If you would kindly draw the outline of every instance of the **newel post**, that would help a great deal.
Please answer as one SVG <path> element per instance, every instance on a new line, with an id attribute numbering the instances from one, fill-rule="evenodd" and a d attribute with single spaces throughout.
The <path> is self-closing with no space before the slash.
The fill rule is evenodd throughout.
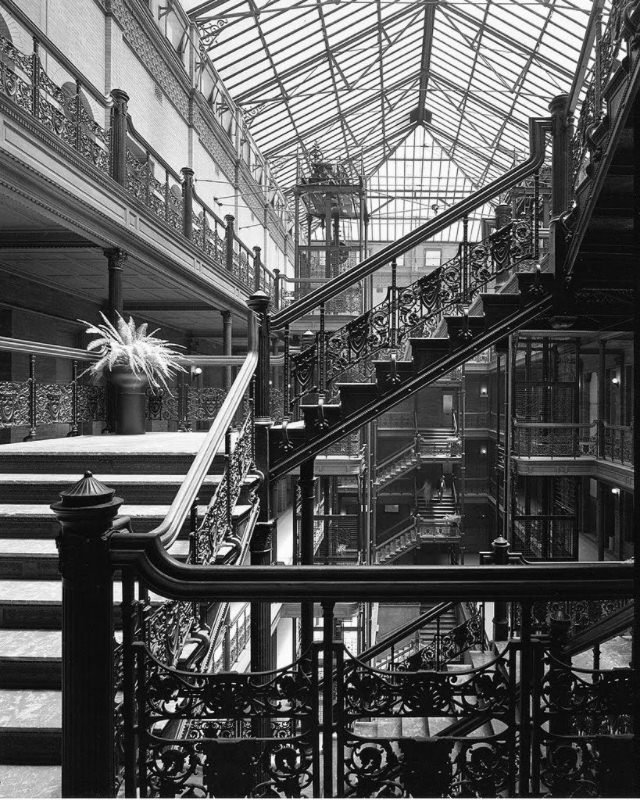
<path id="1" fill-rule="evenodd" d="M 190 240 L 193 238 L 193 181 L 194 173 L 193 169 L 184 166 L 181 170 L 181 174 L 183 178 L 182 187 L 183 209 L 183 233 L 186 238 Z"/>
<path id="2" fill-rule="evenodd" d="M 254 257 L 253 261 L 254 275 L 254 291 L 258 292 L 261 288 L 261 272 L 262 268 L 261 257 L 261 248 L 258 246 L 254 246 L 253 249 Z"/>
<path id="3" fill-rule="evenodd" d="M 508 605 L 506 601 L 495 601 L 494 606 L 493 631 L 493 637 L 494 641 L 507 641 L 509 634 Z M 507 566 L 509 563 L 509 543 L 504 537 L 500 536 L 492 541 L 493 563 L 500 566 Z"/>
<path id="4" fill-rule="evenodd" d="M 248 298 L 247 304 L 258 316 L 258 363 L 256 375 L 255 402 L 255 410 L 256 422 L 270 420 L 270 330 L 268 310 L 270 299 L 264 291 L 257 291 Z"/>
<path id="5" fill-rule="evenodd" d="M 113 645 L 112 578 L 108 549 L 109 532 L 123 500 L 115 495 L 116 491 L 98 482 L 88 470 L 78 483 L 60 494 L 60 501 L 50 506 L 62 527 L 57 540 L 62 587 L 62 797 L 114 797 Z"/>
<path id="6" fill-rule="evenodd" d="M 111 111 L 111 177 L 122 186 L 126 185 L 126 162 L 127 140 L 127 104 L 130 96 L 124 91 L 119 89 L 113 89 L 110 93 L 113 103 Z"/>

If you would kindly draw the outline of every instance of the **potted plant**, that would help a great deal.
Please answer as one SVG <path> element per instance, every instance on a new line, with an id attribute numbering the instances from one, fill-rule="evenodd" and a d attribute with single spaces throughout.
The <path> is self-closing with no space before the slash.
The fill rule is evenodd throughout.
<path id="1" fill-rule="evenodd" d="M 137 326 L 131 316 L 127 323 L 119 313 L 114 326 L 101 312 L 103 324 L 94 325 L 80 319 L 87 327 L 86 333 L 97 337 L 87 345 L 87 351 L 96 352 L 99 357 L 86 371 L 98 378 L 103 377 L 117 387 L 117 397 L 115 419 L 115 434 L 140 434 L 145 432 L 145 410 L 146 388 L 164 389 L 171 394 L 167 382 L 176 372 L 185 371 L 178 361 L 179 353 L 173 348 L 181 346 L 156 337 L 157 329 L 149 333 L 147 322 Z"/>

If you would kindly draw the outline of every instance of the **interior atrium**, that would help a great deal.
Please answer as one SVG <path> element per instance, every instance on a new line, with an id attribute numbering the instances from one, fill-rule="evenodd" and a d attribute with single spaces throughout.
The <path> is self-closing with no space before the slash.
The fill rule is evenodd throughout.
<path id="1" fill-rule="evenodd" d="M 634 477 L 637 277 L 640 260 L 640 0 L 0 0 L 0 797 L 640 797 L 638 708 Z"/>

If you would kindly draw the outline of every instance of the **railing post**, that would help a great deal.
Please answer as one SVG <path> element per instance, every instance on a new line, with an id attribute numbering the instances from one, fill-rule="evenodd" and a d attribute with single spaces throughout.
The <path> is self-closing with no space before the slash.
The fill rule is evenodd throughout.
<path id="1" fill-rule="evenodd" d="M 494 641 L 507 641 L 509 633 L 508 604 L 504 601 L 495 601 L 494 606 L 493 631 L 493 637 Z M 509 543 L 504 537 L 499 536 L 492 542 L 493 558 L 493 564 L 501 566 L 505 566 L 509 564 Z"/>
<path id="2" fill-rule="evenodd" d="M 323 796 L 331 799 L 334 795 L 333 754 L 333 690 L 334 686 L 333 663 L 334 608 L 333 601 L 322 602 L 323 614 L 323 720 L 322 726 L 323 754 Z"/>
<path id="3" fill-rule="evenodd" d="M 62 797 L 114 797 L 114 779 L 113 649 L 112 572 L 109 559 L 108 540 L 109 532 L 123 500 L 115 495 L 115 491 L 96 480 L 89 471 L 76 485 L 61 493 L 61 500 L 51 506 L 62 528 L 57 540 L 62 581 L 62 659 L 63 667 L 62 690 Z"/>
<path id="4" fill-rule="evenodd" d="M 183 176 L 182 189 L 183 207 L 182 205 L 183 215 L 183 234 L 187 239 L 192 240 L 193 236 L 193 179 L 194 173 L 193 169 L 184 166 L 181 170 L 181 175 Z"/>
<path id="5" fill-rule="evenodd" d="M 36 438 L 37 428 L 37 395 L 36 372 L 36 356 L 31 354 L 29 360 L 29 378 L 28 382 L 29 388 L 29 432 L 23 440 L 30 441 Z"/>
<path id="6" fill-rule="evenodd" d="M 569 95 L 561 94 L 553 98 L 549 105 L 552 121 L 552 145 L 551 214 L 556 217 L 567 211 L 569 207 L 570 177 L 569 179 L 571 123 L 569 112 Z"/>
<path id="7" fill-rule="evenodd" d="M 225 256 L 226 268 L 229 272 L 233 272 L 234 268 L 234 223 L 235 217 L 232 215 L 225 215 L 225 220 L 226 224 L 225 231 Z"/>
<path id="8" fill-rule="evenodd" d="M 110 143 L 111 153 L 111 176 L 113 180 L 124 186 L 126 185 L 127 119 L 127 104 L 129 97 L 125 91 L 118 89 L 113 89 L 110 94 L 113 102 L 111 113 L 111 139 Z"/>
<path id="9" fill-rule="evenodd" d="M 281 306 L 281 277 L 279 268 L 274 268 L 274 306 L 276 310 L 279 310 Z"/>
<path id="10" fill-rule="evenodd" d="M 258 365 L 256 376 L 255 414 L 258 421 L 265 421 L 270 419 L 270 337 L 268 309 L 269 303 L 269 296 L 264 291 L 257 291 L 249 297 L 247 304 L 259 317 Z"/>
<path id="11" fill-rule="evenodd" d="M 79 435 L 78 424 L 78 388 L 77 384 L 78 374 L 78 364 L 77 360 L 72 360 L 72 379 L 71 386 L 72 390 L 71 403 L 72 416 L 71 423 L 71 428 L 67 436 L 72 437 Z"/>
<path id="12" fill-rule="evenodd" d="M 309 459 L 301 464 L 298 484 L 300 492 L 300 501 L 301 505 L 299 525 L 299 543 L 300 561 L 302 565 L 314 565 L 314 515 L 316 479 L 314 475 L 314 459 Z M 301 651 L 305 652 L 311 645 L 313 641 L 313 622 L 314 616 L 313 601 L 306 601 L 301 604 Z"/>
<path id="13" fill-rule="evenodd" d="M 254 291 L 258 291 L 262 288 L 261 275 L 262 266 L 261 259 L 261 248 L 258 246 L 254 246 L 253 249 L 254 257 L 253 261 L 254 277 Z M 277 309 L 277 303 L 276 306 Z"/>
<path id="14" fill-rule="evenodd" d="M 34 36 L 33 41 L 32 68 L 32 80 L 31 97 L 32 113 L 35 118 L 39 120 L 39 100 L 40 68 L 39 45 L 38 41 Z"/>

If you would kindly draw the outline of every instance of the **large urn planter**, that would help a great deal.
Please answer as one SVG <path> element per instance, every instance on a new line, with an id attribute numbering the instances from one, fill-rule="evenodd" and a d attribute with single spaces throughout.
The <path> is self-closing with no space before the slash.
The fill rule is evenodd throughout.
<path id="1" fill-rule="evenodd" d="M 99 358 L 84 372 L 89 372 L 97 379 L 106 379 L 114 391 L 111 395 L 115 402 L 113 421 L 116 434 L 133 435 L 145 433 L 146 390 L 148 386 L 170 392 L 167 382 L 177 373 L 186 371 L 179 361 L 180 355 L 174 348 L 182 345 L 174 345 L 167 341 L 147 332 L 147 322 L 137 326 L 131 316 L 127 322 L 116 312 L 115 326 L 100 312 L 103 323 L 96 325 L 80 320 L 88 326 L 85 333 L 98 337 L 87 344 L 87 350 Z"/>
<path id="2" fill-rule="evenodd" d="M 116 365 L 110 370 L 108 378 L 110 383 L 115 387 L 115 412 L 114 419 L 115 433 L 119 435 L 137 435 L 145 433 L 146 391 L 149 384 L 147 378 L 143 375 L 134 373 L 129 367 Z"/>

